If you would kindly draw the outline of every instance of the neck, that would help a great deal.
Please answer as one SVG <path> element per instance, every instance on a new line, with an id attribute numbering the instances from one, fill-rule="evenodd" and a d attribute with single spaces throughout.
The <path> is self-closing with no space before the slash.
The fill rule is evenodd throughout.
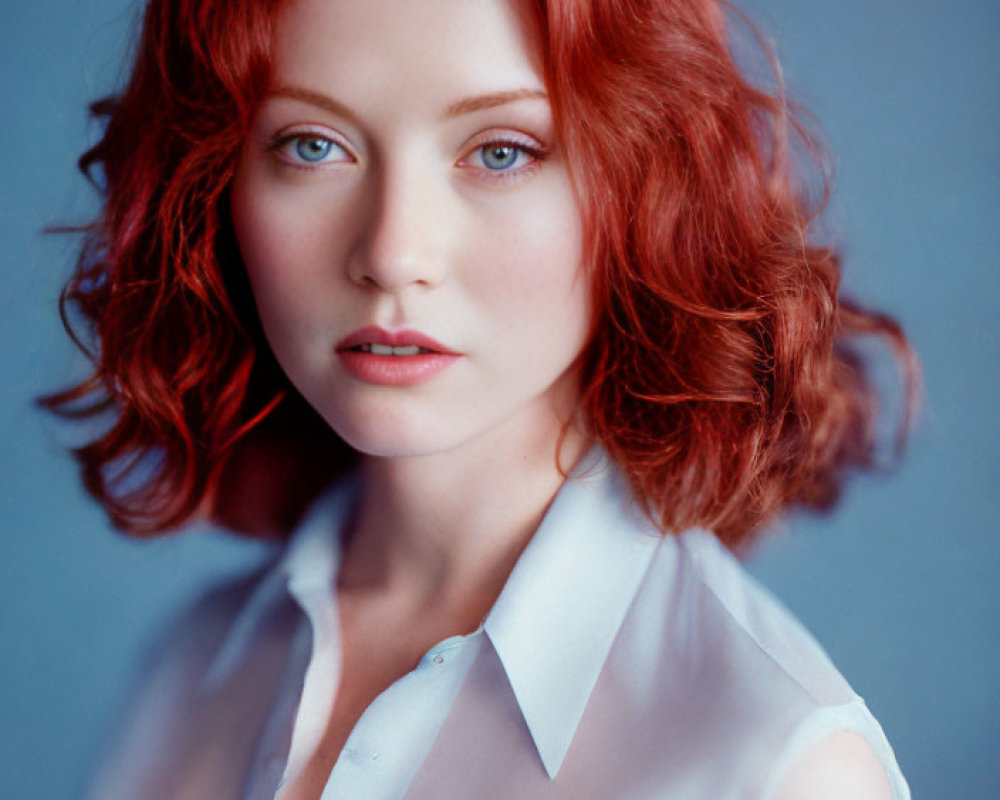
<path id="1" fill-rule="evenodd" d="M 569 430 L 560 446 L 559 431 L 550 428 L 544 435 L 514 437 L 502 430 L 471 445 L 419 457 L 389 458 L 366 457 L 362 463 L 362 492 L 345 546 L 338 590 L 375 597 L 406 598 L 404 604 L 418 614 L 459 608 L 468 626 L 475 627 L 492 604 L 566 476 L 585 451 L 589 442 L 578 430 Z"/>

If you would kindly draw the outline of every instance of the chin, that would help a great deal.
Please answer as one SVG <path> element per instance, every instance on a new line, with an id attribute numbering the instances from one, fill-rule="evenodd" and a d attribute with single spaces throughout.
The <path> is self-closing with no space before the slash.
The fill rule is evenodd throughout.
<path id="1" fill-rule="evenodd" d="M 332 429 L 352 448 L 362 455 L 383 458 L 409 458 L 436 454 L 453 448 L 459 443 L 454 426 L 445 426 L 448 430 L 441 430 L 440 421 L 384 416 L 375 419 L 368 415 L 361 419 L 346 419 L 340 416 L 335 417 L 325 416 Z"/>

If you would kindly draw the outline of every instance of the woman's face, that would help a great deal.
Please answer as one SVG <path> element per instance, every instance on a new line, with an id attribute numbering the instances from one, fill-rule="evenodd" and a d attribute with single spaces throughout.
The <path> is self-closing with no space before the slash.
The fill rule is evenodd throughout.
<path id="1" fill-rule="evenodd" d="M 258 114 L 231 190 L 233 221 L 266 336 L 280 364 L 299 391 L 349 444 L 365 454 L 393 456 L 436 453 L 491 436 L 537 436 L 555 429 L 574 410 L 579 388 L 570 367 L 584 345 L 589 323 L 588 288 L 581 266 L 582 223 L 554 131 L 538 62 L 510 1 L 498 0 L 292 0 L 279 23 L 273 88 Z"/>

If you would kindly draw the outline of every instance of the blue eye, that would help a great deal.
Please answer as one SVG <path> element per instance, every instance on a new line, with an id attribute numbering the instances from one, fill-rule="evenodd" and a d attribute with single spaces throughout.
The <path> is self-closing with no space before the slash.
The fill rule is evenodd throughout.
<path id="1" fill-rule="evenodd" d="M 498 138 L 477 146 L 460 165 L 477 169 L 483 177 L 498 178 L 511 178 L 525 176 L 539 166 L 546 156 L 546 152 L 542 145 L 524 142 L 519 139 Z"/>
<path id="2" fill-rule="evenodd" d="M 494 143 L 481 147 L 480 151 L 483 163 L 489 170 L 504 170 L 513 166 L 518 160 L 519 155 L 523 153 L 521 149 L 508 143 Z"/>
<path id="3" fill-rule="evenodd" d="M 334 146 L 330 140 L 319 138 L 296 138 L 294 150 L 297 156 L 303 160 L 312 163 L 323 161 L 331 151 Z"/>
<path id="4" fill-rule="evenodd" d="M 300 166 L 352 161 L 352 158 L 345 148 L 333 140 L 325 136 L 306 133 L 289 135 L 281 138 L 273 144 L 271 149 L 277 152 L 287 161 Z"/>

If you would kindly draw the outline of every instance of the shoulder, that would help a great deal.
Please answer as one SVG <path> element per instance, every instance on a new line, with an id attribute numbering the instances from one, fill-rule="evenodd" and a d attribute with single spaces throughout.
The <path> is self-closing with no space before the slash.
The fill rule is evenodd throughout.
<path id="1" fill-rule="evenodd" d="M 248 638 L 250 628 L 259 629 L 265 627 L 274 611 L 275 592 L 271 591 L 275 566 L 270 562 L 247 574 L 225 579 L 208 587 L 196 598 L 179 609 L 156 634 L 152 646 L 145 652 L 139 673 L 140 681 L 136 688 L 141 694 L 164 684 L 185 685 L 185 694 L 199 693 L 200 683 L 210 677 L 231 650 Z"/>
<path id="2" fill-rule="evenodd" d="M 859 733 L 844 730 L 834 732 L 812 747 L 790 767 L 781 779 L 773 796 L 773 800 L 893 800 L 894 795 L 885 770 L 876 752 Z"/>
<path id="3" fill-rule="evenodd" d="M 198 787 L 200 792 L 183 796 L 213 796 L 205 781 L 214 780 L 220 771 L 206 768 L 207 753 L 222 754 L 221 744 L 234 740 L 233 730 L 249 725 L 268 710 L 257 698 L 266 697 L 288 645 L 287 613 L 269 586 L 274 568 L 269 565 L 251 574 L 215 585 L 183 609 L 159 631 L 138 665 L 134 684 L 124 697 L 112 736 L 105 741 L 89 781 L 89 797 L 169 797 L 179 786 Z M 244 753 L 233 752 L 233 763 L 240 763 Z"/>
<path id="4" fill-rule="evenodd" d="M 783 605 L 755 580 L 714 536 L 699 530 L 663 540 L 623 625 L 611 661 L 613 671 L 636 689 L 631 701 L 648 708 L 648 734 L 669 741 L 672 728 L 684 726 L 686 752 L 704 754 L 704 763 L 685 762 L 684 768 L 707 771 L 747 793 L 776 800 L 841 797 L 808 793 L 801 781 L 802 772 L 816 780 L 820 768 L 845 771 L 843 780 L 880 790 L 890 784 L 893 794 L 847 793 L 843 797 L 905 800 L 909 795 L 890 748 L 876 719 L 814 638 Z M 793 783 L 780 783 L 786 774 Z"/>
<path id="5" fill-rule="evenodd" d="M 705 660 L 716 659 L 729 667 L 717 675 L 720 681 L 735 682 L 744 694 L 761 693 L 763 702 L 786 704 L 794 700 L 805 709 L 847 703 L 858 697 L 817 641 L 777 598 L 755 580 L 725 546 L 713 534 L 700 530 L 693 530 L 665 540 L 648 579 L 653 584 L 661 584 L 660 598 L 654 602 L 663 602 L 663 584 L 669 585 L 671 616 L 679 616 L 684 622 L 684 649 L 702 653 Z"/>

